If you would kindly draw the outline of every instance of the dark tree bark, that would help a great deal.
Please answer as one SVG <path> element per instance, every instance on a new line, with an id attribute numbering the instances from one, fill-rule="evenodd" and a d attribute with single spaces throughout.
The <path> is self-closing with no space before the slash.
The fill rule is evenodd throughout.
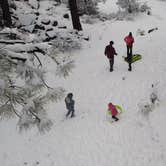
<path id="1" fill-rule="evenodd" d="M 76 0 L 69 0 L 69 4 L 72 20 L 73 28 L 79 31 L 83 29 L 82 28 L 79 17 L 78 12 L 77 4 Z"/>
<path id="2" fill-rule="evenodd" d="M 9 7 L 8 0 L 0 0 L 0 6 L 2 9 L 3 19 L 4 21 L 4 25 L 8 27 L 11 27 L 12 23 L 11 16 L 9 9 Z"/>

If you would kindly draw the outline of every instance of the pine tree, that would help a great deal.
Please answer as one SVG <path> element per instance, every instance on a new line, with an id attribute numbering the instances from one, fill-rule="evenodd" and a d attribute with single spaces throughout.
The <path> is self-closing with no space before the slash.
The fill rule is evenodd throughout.
<path id="1" fill-rule="evenodd" d="M 8 0 L 0 0 L 0 4 L 2 11 L 2 16 L 4 23 L 5 26 L 10 27 L 12 25 L 12 21 L 10 12 L 9 7 Z"/>
<path id="2" fill-rule="evenodd" d="M 79 17 L 78 13 L 77 2 L 76 0 L 69 0 L 69 4 L 72 20 L 73 28 L 79 31 L 83 29 L 82 28 Z"/>
<path id="3" fill-rule="evenodd" d="M 41 56 L 48 57 L 52 59 L 57 67 L 57 74 L 67 76 L 73 67 L 73 62 L 72 60 L 60 57 L 55 52 L 55 51 L 49 54 L 47 53 L 51 48 L 49 50 L 48 45 L 36 44 L 27 44 L 22 45 L 21 47 L 10 45 L 4 46 L 0 46 L 0 119 L 11 118 L 17 116 L 19 120 L 18 123 L 20 130 L 29 128 L 32 126 L 38 126 L 39 131 L 43 132 L 51 127 L 52 121 L 47 118 L 47 110 L 45 107 L 50 101 L 54 102 L 60 99 L 64 96 L 64 90 L 62 87 L 54 88 L 49 86 L 46 82 L 45 77 L 48 71 L 44 71 L 43 66 L 44 61 L 41 60 Z M 40 54 L 35 53 L 40 51 Z M 36 50 L 36 52 L 33 51 Z"/>

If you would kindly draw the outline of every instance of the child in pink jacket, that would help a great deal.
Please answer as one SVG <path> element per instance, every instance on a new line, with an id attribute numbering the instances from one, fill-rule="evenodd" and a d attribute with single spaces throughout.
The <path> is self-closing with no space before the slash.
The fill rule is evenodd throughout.
<path id="1" fill-rule="evenodd" d="M 115 116 L 119 113 L 118 112 L 116 108 L 116 106 L 111 103 L 109 103 L 108 106 L 108 111 L 110 111 L 113 119 L 115 119 L 115 121 L 116 121 L 120 120 Z"/>

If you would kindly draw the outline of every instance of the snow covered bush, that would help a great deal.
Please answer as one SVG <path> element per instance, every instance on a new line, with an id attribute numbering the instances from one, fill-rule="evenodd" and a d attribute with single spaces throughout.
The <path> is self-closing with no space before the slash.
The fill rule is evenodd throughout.
<path id="1" fill-rule="evenodd" d="M 97 0 L 77 0 L 78 13 L 81 15 L 85 14 L 90 15 L 94 15 L 98 14 L 98 10 L 97 5 L 97 3 L 98 5 Z M 64 0 L 61 2 L 68 3 L 68 0 Z"/>
<path id="2" fill-rule="evenodd" d="M 142 4 L 138 1 L 140 0 L 118 0 L 117 3 L 118 6 L 123 9 L 127 12 L 129 13 L 140 12 L 144 12 L 148 9 L 150 9 L 147 5 L 146 3 Z"/>
<path id="3" fill-rule="evenodd" d="M 158 90 L 158 89 L 157 85 L 152 84 L 152 92 L 150 94 L 150 100 L 151 104 L 155 104 L 154 105 L 159 103 Z"/>
<path id="4" fill-rule="evenodd" d="M 149 96 L 149 99 L 148 103 L 147 101 L 142 101 L 139 103 L 138 104 L 139 111 L 145 118 L 149 118 L 148 117 L 151 111 L 152 112 L 155 108 L 157 105 L 158 107 L 159 101 L 158 95 L 157 90 L 158 92 L 156 85 L 154 86 L 152 83 L 152 91 Z"/>
<path id="5" fill-rule="evenodd" d="M 85 4 L 85 6 L 84 13 L 88 15 L 94 15 L 98 14 L 97 2 L 96 2 L 92 0 L 87 0 Z"/>
<path id="6" fill-rule="evenodd" d="M 65 35 L 59 34 L 57 34 L 57 36 L 56 40 L 53 41 L 53 47 L 56 53 L 58 51 L 61 52 L 69 52 L 76 49 L 80 49 L 81 48 L 81 44 L 79 39 L 76 39 L 80 36 L 77 34 L 73 34 L 76 32 L 72 31 L 74 32 L 66 32 L 66 34 Z"/>
<path id="7" fill-rule="evenodd" d="M 137 0 L 119 0 L 117 1 L 117 5 L 118 5 L 123 9 L 124 9 L 130 13 L 134 12 L 138 12 L 139 8 L 139 2 L 138 4 Z"/>
<path id="8" fill-rule="evenodd" d="M 149 118 L 148 117 L 150 113 L 151 111 L 152 113 L 153 108 L 154 107 L 150 104 L 146 102 L 140 102 L 138 105 L 139 111 L 145 118 Z"/>
<path id="9" fill-rule="evenodd" d="M 148 6 L 146 2 L 144 4 L 140 5 L 140 11 L 142 12 L 146 12 L 147 10 L 150 16 L 151 11 L 150 13 L 150 10 L 151 8 Z"/>

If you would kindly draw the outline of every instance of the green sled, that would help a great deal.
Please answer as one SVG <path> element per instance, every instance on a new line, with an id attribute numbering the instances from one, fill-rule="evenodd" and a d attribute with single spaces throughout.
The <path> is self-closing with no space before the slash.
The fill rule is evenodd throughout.
<path id="1" fill-rule="evenodd" d="M 134 54 L 132 55 L 132 59 L 131 63 L 133 63 L 143 58 L 142 57 L 140 54 Z M 123 56 L 124 60 L 128 63 L 127 57 Z"/>

